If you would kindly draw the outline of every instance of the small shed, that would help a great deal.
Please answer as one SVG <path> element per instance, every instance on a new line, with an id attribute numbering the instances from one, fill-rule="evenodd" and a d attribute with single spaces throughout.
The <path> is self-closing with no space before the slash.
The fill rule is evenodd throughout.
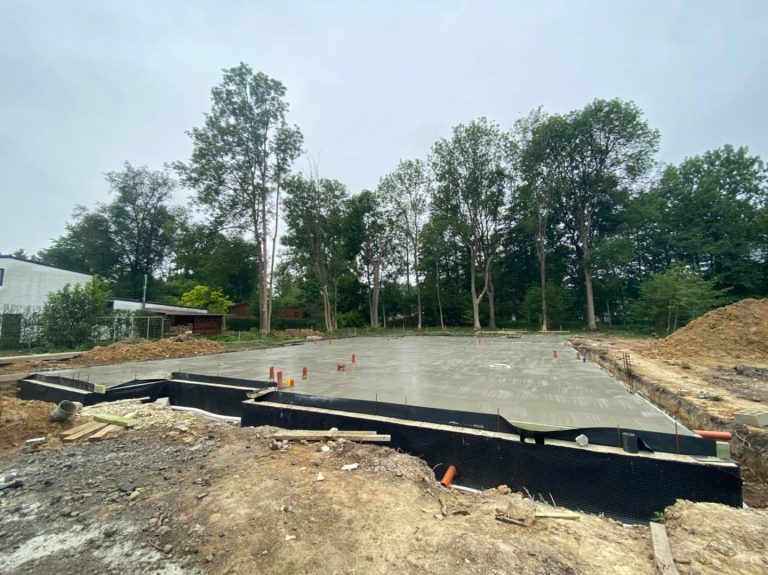
<path id="1" fill-rule="evenodd" d="M 213 335 L 222 334 L 224 327 L 224 314 L 210 314 L 206 309 L 186 306 L 147 302 L 143 304 L 139 300 L 117 299 L 110 299 L 109 308 L 116 310 L 136 311 L 143 310 L 154 315 L 161 316 L 165 319 L 163 332 L 184 332 L 189 331 L 198 335 Z"/>

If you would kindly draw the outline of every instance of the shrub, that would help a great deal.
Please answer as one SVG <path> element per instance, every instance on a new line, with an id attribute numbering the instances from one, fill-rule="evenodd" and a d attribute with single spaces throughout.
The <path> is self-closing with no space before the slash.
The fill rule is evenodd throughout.
<path id="1" fill-rule="evenodd" d="M 73 349 L 94 344 L 96 333 L 95 327 L 99 324 L 100 318 L 106 314 L 108 292 L 103 281 L 95 277 L 90 281 L 83 285 L 72 286 L 68 284 L 61 290 L 49 295 L 40 316 L 40 325 L 43 342 L 55 348 Z"/>

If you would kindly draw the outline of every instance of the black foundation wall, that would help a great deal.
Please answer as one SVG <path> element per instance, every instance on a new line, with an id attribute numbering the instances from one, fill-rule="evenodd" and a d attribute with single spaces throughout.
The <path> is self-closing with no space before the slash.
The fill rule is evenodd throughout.
<path id="1" fill-rule="evenodd" d="M 374 420 L 353 414 L 323 413 L 248 402 L 243 405 L 242 426 L 270 425 L 291 429 L 309 429 L 326 430 L 331 428 L 369 430 L 391 435 L 390 446 L 421 458 L 434 468 L 438 478 L 450 464 L 458 468 L 456 483 L 481 489 L 505 484 L 516 490 L 526 490 L 532 494 L 568 507 L 594 513 L 602 513 L 623 521 L 647 521 L 678 499 L 715 502 L 739 507 L 742 503 L 740 475 L 737 468 L 655 459 L 648 456 L 600 452 L 595 450 L 529 443 L 450 430 L 428 428 Z"/>
<path id="2" fill-rule="evenodd" d="M 52 403 L 58 403 L 64 400 L 74 401 L 79 402 L 86 406 L 104 401 L 104 395 L 70 387 L 56 387 L 37 383 L 27 380 L 21 380 L 17 382 L 17 395 L 20 399 L 27 400 L 34 400 Z"/>

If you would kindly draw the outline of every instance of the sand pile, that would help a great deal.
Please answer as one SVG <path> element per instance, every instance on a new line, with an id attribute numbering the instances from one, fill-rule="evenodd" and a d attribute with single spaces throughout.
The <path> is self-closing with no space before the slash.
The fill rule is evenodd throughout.
<path id="1" fill-rule="evenodd" d="M 186 339 L 173 338 L 154 341 L 120 342 L 104 347 L 97 346 L 92 350 L 72 360 L 71 365 L 104 365 L 117 363 L 186 357 L 212 354 L 222 352 L 224 348 L 219 343 L 204 339 Z"/>
<path id="2" fill-rule="evenodd" d="M 744 360 L 768 363 L 768 299 L 745 299 L 733 304 L 713 310 L 688 324 L 661 341 L 648 342 L 647 352 L 665 357 L 682 359 L 688 357 L 715 357 L 729 360 Z"/>

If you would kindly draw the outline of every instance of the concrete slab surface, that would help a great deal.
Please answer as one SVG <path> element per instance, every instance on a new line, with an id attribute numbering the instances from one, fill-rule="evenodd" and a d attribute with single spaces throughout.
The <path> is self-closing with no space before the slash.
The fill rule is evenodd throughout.
<path id="1" fill-rule="evenodd" d="M 567 427 L 617 427 L 675 433 L 674 420 L 640 396 L 630 393 L 625 386 L 593 363 L 577 360 L 575 351 L 558 337 L 529 335 L 519 339 L 459 337 L 365 337 L 309 343 L 296 346 L 177 359 L 141 362 L 52 372 L 109 386 L 138 377 L 164 376 L 175 371 L 240 378 L 267 380 L 270 366 L 297 380 L 294 392 L 489 413 L 499 413 L 509 421 Z M 301 380 L 302 367 L 308 367 L 309 379 Z M 678 423 L 678 433 L 691 433 Z M 337 371 L 337 364 L 345 364 L 347 371 Z M 357 364 L 351 364 L 352 354 L 356 355 Z"/>

